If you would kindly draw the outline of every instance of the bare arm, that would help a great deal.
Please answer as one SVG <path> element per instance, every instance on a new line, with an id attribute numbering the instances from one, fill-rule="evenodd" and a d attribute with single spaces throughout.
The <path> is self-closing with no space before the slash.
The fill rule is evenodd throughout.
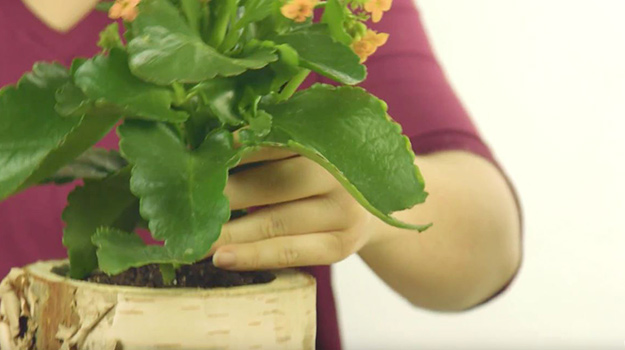
<path id="1" fill-rule="evenodd" d="M 417 162 L 426 180 L 426 188 L 430 194 L 425 204 L 394 214 L 400 219 L 407 222 L 433 222 L 434 226 L 420 234 L 389 226 L 375 219 L 376 228 L 370 240 L 359 252 L 364 261 L 391 287 L 415 305 L 433 310 L 452 311 L 467 309 L 487 299 L 503 287 L 516 271 L 520 263 L 520 227 L 518 211 L 513 195 L 505 179 L 495 166 L 480 157 L 462 151 L 438 152 L 418 158 Z"/>

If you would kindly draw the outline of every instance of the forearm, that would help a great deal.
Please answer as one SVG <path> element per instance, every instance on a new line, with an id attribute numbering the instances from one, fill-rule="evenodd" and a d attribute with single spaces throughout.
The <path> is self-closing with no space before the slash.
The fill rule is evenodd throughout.
<path id="1" fill-rule="evenodd" d="M 418 223 L 433 222 L 434 226 L 422 233 L 394 228 L 376 219 L 373 239 L 358 252 L 363 259 L 385 282 L 415 305 L 429 309 L 451 311 L 466 309 L 483 301 L 498 291 L 513 276 L 520 262 L 520 227 L 518 211 L 513 195 L 501 173 L 490 163 L 469 153 L 455 151 L 438 153 L 419 158 L 417 162 L 427 181 L 426 188 L 430 194 L 425 204 L 394 214 L 402 221 Z"/>

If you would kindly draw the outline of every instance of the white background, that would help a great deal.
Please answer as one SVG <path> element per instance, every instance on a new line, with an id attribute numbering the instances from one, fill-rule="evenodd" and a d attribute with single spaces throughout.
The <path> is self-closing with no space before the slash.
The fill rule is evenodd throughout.
<path id="1" fill-rule="evenodd" d="M 380 282 L 356 256 L 336 265 L 334 281 L 339 301 L 339 313 L 345 347 L 350 350 L 392 349 L 625 349 L 625 231 L 622 227 L 625 207 L 625 0 L 416 0 L 435 49 L 452 83 L 485 137 L 510 175 L 521 195 L 525 218 L 525 254 L 522 270 L 511 290 L 498 299 L 476 310 L 458 314 L 439 314 L 413 308 Z"/>

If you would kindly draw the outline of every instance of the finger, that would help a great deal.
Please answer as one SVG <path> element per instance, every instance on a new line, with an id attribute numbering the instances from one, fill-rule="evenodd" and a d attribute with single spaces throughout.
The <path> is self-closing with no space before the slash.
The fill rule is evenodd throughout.
<path id="1" fill-rule="evenodd" d="M 296 157 L 283 160 L 275 161 L 234 174 L 229 178 L 224 192 L 230 201 L 230 208 L 234 210 L 251 207 L 286 202 L 328 193 L 336 186 L 334 178 L 319 165 L 303 157 Z"/>
<path id="2" fill-rule="evenodd" d="M 343 259 L 350 253 L 344 251 L 342 241 L 338 238 L 342 232 L 334 233 L 319 233 L 275 238 L 252 243 L 225 246 L 217 250 L 213 260 L 216 266 L 224 269 L 242 271 L 273 269 L 289 267 L 320 265 L 328 265 Z"/>
<path id="3" fill-rule="evenodd" d="M 298 154 L 287 150 L 282 148 L 270 147 L 263 147 L 244 156 L 239 164 L 240 165 L 265 161 L 284 159 L 299 156 Z"/>
<path id="4" fill-rule="evenodd" d="M 351 224 L 350 217 L 342 207 L 341 203 L 329 196 L 318 196 L 264 208 L 240 218 L 231 221 L 223 226 L 220 237 L 211 250 L 211 254 L 220 247 L 225 245 L 247 243 L 284 236 L 298 235 L 308 233 L 333 231 L 347 229 Z"/>

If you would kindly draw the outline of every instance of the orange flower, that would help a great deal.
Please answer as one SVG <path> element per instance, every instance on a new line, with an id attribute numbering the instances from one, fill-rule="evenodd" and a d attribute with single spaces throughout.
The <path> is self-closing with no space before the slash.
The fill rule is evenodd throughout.
<path id="1" fill-rule="evenodd" d="M 364 7 L 366 11 L 372 14 L 372 19 L 375 24 L 380 21 L 382 17 L 383 13 L 390 10 L 392 4 L 392 0 L 370 0 L 365 3 Z"/>
<path id="2" fill-rule="evenodd" d="M 365 34 L 362 39 L 371 43 L 377 48 L 382 46 L 387 42 L 389 35 L 390 34 L 384 33 L 378 33 L 375 31 L 371 30 L 367 30 Z"/>
<path id="3" fill-rule="evenodd" d="M 368 57 L 369 56 L 371 55 L 375 52 L 376 48 L 373 44 L 367 41 L 365 41 L 361 39 L 353 43 L 352 46 L 353 51 L 360 57 L 360 63 L 364 63 Z"/>
<path id="4" fill-rule="evenodd" d="M 284 16 L 297 22 L 304 22 L 307 18 L 312 16 L 314 8 L 319 0 L 292 0 L 287 3 L 281 7 L 281 12 Z"/>
<path id="5" fill-rule="evenodd" d="M 137 7 L 141 0 L 116 0 L 115 4 L 110 8 L 109 13 L 109 18 L 114 19 L 122 18 L 126 21 L 131 22 L 137 17 L 138 11 Z"/>
<path id="6" fill-rule="evenodd" d="M 352 44 L 352 48 L 356 54 L 360 57 L 360 62 L 364 63 L 368 57 L 372 55 L 376 50 L 387 42 L 389 34 L 385 33 L 378 33 L 372 30 L 367 30 L 364 36 Z"/>

